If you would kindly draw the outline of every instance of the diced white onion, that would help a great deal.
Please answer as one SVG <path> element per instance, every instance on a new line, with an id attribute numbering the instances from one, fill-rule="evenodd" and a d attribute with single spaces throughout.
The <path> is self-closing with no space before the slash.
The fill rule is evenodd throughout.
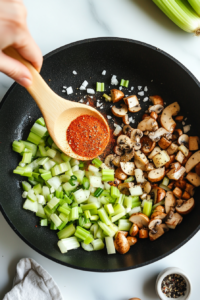
<path id="1" fill-rule="evenodd" d="M 87 91 L 88 94 L 95 94 L 95 93 L 94 89 L 88 88 Z"/>
<path id="2" fill-rule="evenodd" d="M 147 86 L 145 86 L 144 89 L 145 92 L 149 91 L 148 90 Z"/>
<path id="3" fill-rule="evenodd" d="M 148 97 L 146 97 L 143 99 L 143 103 L 144 102 L 148 101 Z"/>
<path id="4" fill-rule="evenodd" d="M 74 70 L 72 73 L 75 75 L 77 75 L 77 72 Z"/>
<path id="5" fill-rule="evenodd" d="M 88 84 L 88 83 L 85 79 L 84 82 L 83 81 L 82 86 L 86 88 Z"/>
<path id="6" fill-rule="evenodd" d="M 119 86 L 119 90 L 122 90 L 122 86 Z"/>
<path id="7" fill-rule="evenodd" d="M 188 133 L 186 132 L 190 131 L 190 129 L 191 125 L 187 125 L 183 127 L 183 128 L 184 133 Z"/>
<path id="8" fill-rule="evenodd" d="M 142 88 L 142 86 L 138 86 L 138 90 L 141 90 Z"/>
<path id="9" fill-rule="evenodd" d="M 67 93 L 68 95 L 73 93 L 73 90 L 71 86 L 67 88 Z"/>
<path id="10" fill-rule="evenodd" d="M 107 119 L 111 119 L 112 117 L 109 115 L 107 115 Z"/>
<path id="11" fill-rule="evenodd" d="M 132 85 L 131 90 L 131 91 L 135 89 L 134 88 Z"/>
<path id="12" fill-rule="evenodd" d="M 116 74 L 115 76 L 114 74 L 111 78 L 111 85 L 118 85 L 118 82 Z"/>
<path id="13" fill-rule="evenodd" d="M 66 91 L 67 90 L 62 90 L 62 93 L 65 93 Z"/>
<path id="14" fill-rule="evenodd" d="M 102 73 L 102 75 L 106 75 L 106 70 L 103 70 Z"/>
<path id="15" fill-rule="evenodd" d="M 139 97 L 140 96 L 144 96 L 144 91 L 140 91 L 142 92 L 138 92 Z"/>
<path id="16" fill-rule="evenodd" d="M 85 88 L 82 84 L 81 87 L 78 89 L 82 90 L 86 90 L 86 86 Z"/>

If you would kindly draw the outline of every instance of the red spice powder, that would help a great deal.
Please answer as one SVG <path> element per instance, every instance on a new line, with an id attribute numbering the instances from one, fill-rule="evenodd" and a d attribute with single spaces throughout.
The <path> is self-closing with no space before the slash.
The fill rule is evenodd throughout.
<path id="1" fill-rule="evenodd" d="M 71 122 L 70 126 L 68 128 L 66 137 L 69 144 L 73 152 L 81 156 L 87 157 L 88 159 L 93 158 L 101 154 L 104 149 L 108 143 L 109 135 L 108 131 L 105 125 L 95 117 L 88 115 L 82 115 Z"/>

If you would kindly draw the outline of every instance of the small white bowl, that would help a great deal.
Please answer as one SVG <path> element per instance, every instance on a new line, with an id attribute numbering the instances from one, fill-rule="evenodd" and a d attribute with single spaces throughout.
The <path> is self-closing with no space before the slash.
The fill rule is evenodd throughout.
<path id="1" fill-rule="evenodd" d="M 183 296 L 181 296 L 175 299 L 180 300 L 185 300 L 189 299 L 189 298 L 191 294 L 191 282 L 187 275 L 186 275 L 184 271 L 178 268 L 171 267 L 164 270 L 159 274 L 156 281 L 156 286 L 155 284 L 156 291 L 158 295 L 161 300 L 174 300 L 174 298 L 169 298 L 162 292 L 161 287 L 162 282 L 165 277 L 171 274 L 177 274 L 182 276 L 185 280 L 187 285 L 187 290 L 186 288 L 185 295 Z"/>

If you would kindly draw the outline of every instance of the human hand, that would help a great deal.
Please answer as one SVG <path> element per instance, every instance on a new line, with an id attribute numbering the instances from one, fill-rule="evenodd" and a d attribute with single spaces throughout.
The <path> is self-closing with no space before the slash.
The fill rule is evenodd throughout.
<path id="1" fill-rule="evenodd" d="M 25 87 L 31 86 L 32 80 L 32 76 L 28 69 L 24 65 L 18 61 L 6 55 L 2 50 L 10 46 L 14 47 L 18 51 L 22 57 L 32 63 L 33 66 L 40 72 L 43 60 L 41 52 L 39 48 L 36 44 L 29 32 L 26 21 L 27 12 L 22 0 L 0 0 L 0 71 L 12 78 L 20 84 Z"/>

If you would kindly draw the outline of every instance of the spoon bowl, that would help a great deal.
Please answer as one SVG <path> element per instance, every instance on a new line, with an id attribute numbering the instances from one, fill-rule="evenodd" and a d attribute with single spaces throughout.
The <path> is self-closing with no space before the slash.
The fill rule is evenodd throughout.
<path id="1" fill-rule="evenodd" d="M 9 56 L 21 62 L 28 68 L 32 75 L 32 85 L 26 88 L 37 104 L 43 116 L 49 133 L 54 142 L 60 150 L 70 157 L 80 160 L 90 160 L 96 157 L 87 157 L 81 156 L 74 152 L 71 148 L 67 140 L 66 133 L 69 126 L 73 120 L 82 115 L 89 115 L 94 117 L 98 119 L 106 127 L 108 135 L 107 142 L 106 146 L 109 140 L 109 136 L 110 130 L 107 122 L 103 116 L 94 108 L 85 105 L 80 103 L 74 102 L 64 99 L 53 92 L 37 71 L 29 62 L 23 59 L 17 51 L 14 48 L 11 47 L 4 49 L 4 53 Z M 102 151 L 105 149 L 106 145 Z"/>

